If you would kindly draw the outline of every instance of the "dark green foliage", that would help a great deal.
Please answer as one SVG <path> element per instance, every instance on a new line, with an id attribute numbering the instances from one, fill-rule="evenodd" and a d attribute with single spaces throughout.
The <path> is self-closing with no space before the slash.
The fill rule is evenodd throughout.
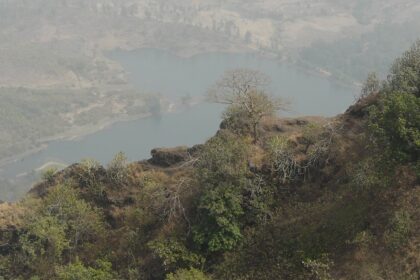
<path id="1" fill-rule="evenodd" d="M 50 216 L 45 216 L 41 217 L 38 217 L 31 223 L 27 227 L 27 233 L 21 236 L 19 241 L 21 249 L 18 260 L 20 264 L 26 266 L 30 269 L 43 274 L 49 273 L 46 271 L 39 271 L 41 267 L 47 263 L 53 264 L 62 262 L 64 249 L 65 250 L 69 249 L 69 241 L 66 237 L 66 225 L 60 223 L 56 217 Z"/>
<path id="2" fill-rule="evenodd" d="M 84 266 L 81 262 L 77 261 L 66 266 L 59 267 L 57 270 L 57 280 L 112 280 L 116 279 L 115 274 L 112 270 L 112 266 L 111 263 L 104 261 L 97 261 L 96 267 L 88 267 Z"/>
<path id="3" fill-rule="evenodd" d="M 241 135 L 250 135 L 252 131 L 251 122 L 249 118 L 246 113 L 238 107 L 236 106 L 229 106 L 223 113 L 222 117 L 223 121 L 222 126 L 236 134 Z"/>
<path id="4" fill-rule="evenodd" d="M 44 171 L 43 172 L 41 178 L 42 176 L 42 180 L 43 180 L 50 183 L 53 182 L 54 175 L 56 174 L 57 170 L 58 169 L 54 167 L 50 167 L 52 168 L 49 168 Z"/>
<path id="5" fill-rule="evenodd" d="M 64 185 L 62 186 L 57 186 L 50 191 L 46 198 L 45 198 L 41 207 L 38 211 L 38 216 L 51 216 L 56 218 L 62 224 L 66 227 L 66 234 L 71 246 L 71 251 L 76 253 L 81 242 L 97 242 L 97 236 L 102 234 L 105 229 L 102 216 L 99 210 L 93 207 L 83 200 L 79 198 L 77 191 L 69 186 Z"/>
<path id="6" fill-rule="evenodd" d="M 256 174 L 253 178 L 248 179 L 248 181 L 245 187 L 244 198 L 243 204 L 244 204 L 245 215 L 244 220 L 247 225 L 254 225 L 265 224 L 271 219 L 272 215 L 273 207 L 276 203 L 276 193 L 277 189 L 260 174 Z"/>
<path id="7" fill-rule="evenodd" d="M 196 269 L 190 268 L 192 269 L 181 269 L 175 272 L 176 273 L 171 273 L 167 275 L 166 280 L 210 280 L 210 278 L 208 277 L 202 272 Z"/>
<path id="8" fill-rule="evenodd" d="M 100 212 L 78 197 L 77 191 L 68 186 L 55 186 L 39 204 L 31 201 L 26 202 L 26 206 L 33 211 L 26 216 L 25 227 L 25 233 L 20 236 L 18 245 L 19 250 L 15 259 L 14 258 L 15 265 L 19 265 L 41 276 L 50 277 L 54 274 L 53 266 L 56 264 L 62 264 L 69 260 L 76 258 L 79 255 L 84 255 L 89 247 L 95 243 L 99 246 L 100 240 L 104 234 L 104 223 Z M 98 251 L 93 254 L 100 254 L 100 247 L 94 246 Z"/>
<path id="9" fill-rule="evenodd" d="M 378 187 L 386 187 L 390 185 L 392 171 L 387 163 L 381 160 L 381 157 L 376 156 L 376 157 L 371 156 L 357 163 L 356 166 L 351 166 L 349 171 L 351 179 L 351 185 L 353 186 L 356 193 L 362 193 L 368 191 L 373 190 Z"/>
<path id="10" fill-rule="evenodd" d="M 391 74 L 388 79 L 390 88 L 393 91 L 408 93 L 413 94 L 419 98 L 420 96 L 420 39 L 411 47 L 411 49 L 404 53 L 401 57 L 396 60 L 391 69 Z"/>
<path id="11" fill-rule="evenodd" d="M 376 145 L 381 150 L 385 150 L 388 160 L 395 162 L 417 162 L 420 151 L 420 41 L 417 41 L 412 47 L 399 58 L 395 62 L 392 67 L 390 75 L 387 82 L 384 87 L 383 92 L 378 105 L 372 106 L 370 112 L 369 127 Z"/>
<path id="12" fill-rule="evenodd" d="M 193 238 L 196 244 L 200 245 L 204 249 L 210 252 L 214 252 L 230 250 L 234 248 L 242 238 L 241 229 L 241 217 L 244 212 L 242 206 L 243 197 L 242 194 L 246 180 L 247 168 L 246 153 L 247 154 L 246 144 L 235 136 L 227 133 L 222 133 L 209 141 L 205 146 L 201 154 L 197 172 L 198 180 L 202 193 L 197 206 L 197 223 L 193 228 Z"/>
<path id="13" fill-rule="evenodd" d="M 200 218 L 202 219 L 194 229 L 194 240 L 197 244 L 202 245 L 210 252 L 224 251 L 233 249 L 242 238 L 240 219 L 243 214 L 242 204 L 242 197 L 240 191 L 234 190 L 239 186 L 227 185 L 220 183 L 219 185 L 211 190 L 209 190 L 201 197 L 199 206 Z"/>
<path id="14" fill-rule="evenodd" d="M 240 180 L 247 172 L 247 162 L 248 144 L 243 140 L 235 135 L 225 131 L 221 131 L 217 136 L 212 138 L 206 143 L 199 156 L 199 160 L 197 164 L 197 178 L 200 184 L 214 185 L 220 182 L 232 182 Z"/>
<path id="15" fill-rule="evenodd" d="M 147 243 L 149 247 L 153 252 L 157 256 L 161 259 L 165 271 L 173 271 L 179 268 L 186 267 L 184 268 L 195 267 L 201 267 L 204 263 L 204 258 L 199 255 L 189 251 L 184 244 L 174 239 L 167 240 L 158 240 Z"/>
<path id="16" fill-rule="evenodd" d="M 381 150 L 385 150 L 392 159 L 399 162 L 414 161 L 418 158 L 420 150 L 420 98 L 410 93 L 398 93 L 390 93 L 383 97 L 379 106 L 372 107 L 370 113 L 369 127 L 374 137 L 375 143 Z"/>
<path id="17" fill-rule="evenodd" d="M 391 219 L 386 232 L 385 233 L 384 238 L 386 243 L 390 249 L 397 249 L 402 246 L 406 243 L 411 232 L 412 225 L 412 221 L 410 215 L 405 211 L 401 210 L 394 213 L 393 217 Z"/>

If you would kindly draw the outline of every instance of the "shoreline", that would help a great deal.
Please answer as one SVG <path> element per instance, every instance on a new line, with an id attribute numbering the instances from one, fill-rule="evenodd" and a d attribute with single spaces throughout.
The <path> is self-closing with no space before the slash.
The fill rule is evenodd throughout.
<path id="1" fill-rule="evenodd" d="M 134 121 L 149 118 L 155 115 L 152 113 L 140 113 L 142 114 L 128 115 L 123 115 L 113 118 L 106 118 L 95 124 L 91 124 L 83 126 L 76 126 L 65 132 L 53 136 L 40 139 L 39 147 L 31 149 L 17 155 L 5 158 L 0 160 L 0 172 L 3 167 L 27 157 L 35 154 L 47 149 L 50 143 L 58 141 L 78 141 L 88 136 L 96 133 L 108 128 L 117 123 Z M 175 102 L 170 102 L 160 114 L 165 115 L 175 113 L 179 111 L 179 108 L 186 105 L 179 104 Z M 187 106 L 195 106 L 203 102 L 196 99 L 190 102 Z"/>
<path id="2" fill-rule="evenodd" d="M 85 137 L 103 130 L 117 123 L 122 122 L 126 122 L 149 118 L 154 115 L 151 113 L 145 113 L 136 115 L 128 116 L 121 116 L 113 119 L 108 118 L 96 124 L 75 127 L 66 132 L 53 136 L 42 139 L 40 141 L 39 147 L 31 149 L 17 155 L 11 157 L 5 158 L 0 160 L 0 170 L 5 166 L 12 163 L 16 162 L 22 159 L 40 152 L 48 148 L 48 146 L 51 142 L 60 141 L 76 141 L 84 138 Z M 169 111 L 165 111 L 163 114 L 171 113 Z"/>
<path id="3" fill-rule="evenodd" d="M 113 52 L 135 52 L 150 49 L 154 49 L 168 53 L 182 59 L 191 59 L 203 55 L 215 53 L 230 54 L 252 54 L 260 56 L 267 59 L 272 59 L 279 63 L 283 63 L 288 66 L 293 67 L 309 75 L 323 78 L 334 84 L 347 88 L 358 89 L 361 87 L 360 82 L 342 80 L 338 78 L 335 72 L 331 72 L 325 69 L 313 66 L 302 64 L 301 62 L 294 60 L 291 56 L 270 50 L 264 49 L 256 49 L 247 47 L 239 49 L 229 48 L 231 49 L 220 49 L 216 48 L 204 51 L 192 50 L 181 51 L 176 49 L 159 47 L 154 47 L 144 46 L 139 48 L 125 47 L 121 47 L 109 50 L 104 50 L 102 54 L 105 58 L 119 64 L 117 60 L 112 59 L 109 54 Z"/>

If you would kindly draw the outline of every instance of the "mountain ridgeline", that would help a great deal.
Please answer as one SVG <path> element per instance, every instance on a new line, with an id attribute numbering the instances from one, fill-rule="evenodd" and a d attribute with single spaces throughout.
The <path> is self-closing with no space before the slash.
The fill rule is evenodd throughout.
<path id="1" fill-rule="evenodd" d="M 372 73 L 365 82 L 360 98 L 344 113 L 333 118 L 305 117 L 291 119 L 277 117 L 276 112 L 287 107 L 284 101 L 276 99 L 267 94 L 268 81 L 263 74 L 245 69 L 228 72 L 209 92 L 210 100 L 227 105 L 219 132 L 205 143 L 193 147 L 159 148 L 152 150 L 152 159 L 129 163 L 121 152 L 105 167 L 93 160 L 86 160 L 60 171 L 50 170 L 44 173 L 42 182 L 36 185 L 24 199 L 17 203 L 0 203 L 0 279 L 164 279 L 168 280 L 205 279 L 420 279 L 420 197 L 419 179 L 420 125 L 420 41 L 393 63 L 387 80 L 381 81 Z"/>

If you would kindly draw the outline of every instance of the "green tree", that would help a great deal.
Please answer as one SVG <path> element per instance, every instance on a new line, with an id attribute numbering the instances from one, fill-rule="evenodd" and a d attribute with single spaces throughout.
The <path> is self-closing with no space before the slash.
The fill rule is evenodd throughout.
<path id="1" fill-rule="evenodd" d="M 199 159 L 196 166 L 197 178 L 200 184 L 207 185 L 216 185 L 221 182 L 236 182 L 246 174 L 248 169 L 247 162 L 249 146 L 247 142 L 233 134 L 229 132 L 220 132 L 219 134 L 208 141 L 204 146 L 199 156 Z"/>
<path id="2" fill-rule="evenodd" d="M 200 207 L 199 209 L 206 218 L 204 222 L 198 228 L 194 233 L 194 240 L 200 244 L 206 244 L 210 252 L 232 250 L 242 238 L 240 220 L 240 218 L 244 213 L 242 206 L 242 197 L 240 192 L 235 190 L 235 186 L 229 185 L 221 184 L 208 192 L 200 199 Z"/>
<path id="3" fill-rule="evenodd" d="M 399 162 L 410 161 L 416 161 L 419 155 L 420 149 L 420 98 L 412 94 L 396 92 L 387 94 L 383 97 L 378 106 L 373 106 L 370 111 L 369 127 L 375 142 L 380 148 L 385 150 L 390 158 Z"/>
<path id="4" fill-rule="evenodd" d="M 152 250 L 154 254 L 158 256 L 161 260 L 165 271 L 172 271 L 178 268 L 183 267 L 198 267 L 202 266 L 204 262 L 204 258 L 199 255 L 189 251 L 184 244 L 180 242 L 175 239 L 169 239 L 167 240 L 155 240 L 148 243 L 148 247 Z"/>
<path id="5" fill-rule="evenodd" d="M 36 270 L 43 268 L 45 264 L 49 263 L 52 264 L 60 262 L 62 258 L 63 251 L 69 248 L 70 244 L 66 236 L 66 225 L 62 224 L 56 217 L 50 216 L 40 216 L 27 226 L 27 232 L 21 236 L 19 241 L 22 251 L 21 260 L 23 260 L 26 265 Z"/>
<path id="6" fill-rule="evenodd" d="M 211 252 L 230 250 L 234 248 L 242 238 L 241 229 L 241 217 L 244 213 L 242 205 L 243 197 L 243 191 L 246 183 L 247 169 L 247 145 L 235 136 L 229 133 L 222 133 L 208 142 L 203 149 L 197 167 L 197 172 L 198 182 L 202 188 L 202 192 L 197 209 L 197 222 L 193 228 L 193 238 L 196 243 Z"/>
<path id="7" fill-rule="evenodd" d="M 77 261 L 68 265 L 57 268 L 57 280 L 112 280 L 117 279 L 113 271 L 112 270 L 112 266 L 110 262 L 104 261 L 97 261 L 96 267 L 88 267 L 84 266 L 81 262 Z"/>
<path id="8" fill-rule="evenodd" d="M 167 275 L 166 280 L 209 280 L 211 279 L 204 274 L 204 273 L 199 270 L 191 268 L 192 269 L 181 269 L 175 272 L 176 273 L 171 273 Z"/>
<path id="9" fill-rule="evenodd" d="M 54 216 L 59 222 L 67 227 L 66 234 L 69 240 L 72 252 L 76 252 L 80 243 L 87 241 L 96 241 L 98 236 L 101 236 L 104 232 L 104 225 L 102 217 L 99 210 L 92 207 L 85 201 L 79 197 L 77 191 L 69 186 L 64 185 L 60 185 L 51 189 L 51 190 L 44 200 L 40 209 L 39 210 L 39 216 Z"/>
<path id="10" fill-rule="evenodd" d="M 420 40 L 419 40 L 413 44 L 411 48 L 407 51 L 399 58 L 395 61 L 391 69 L 391 74 L 388 79 L 389 86 L 390 90 L 414 94 L 416 97 L 420 97 Z"/>
<path id="11" fill-rule="evenodd" d="M 16 260 L 24 267 L 28 267 L 33 272 L 40 276 L 49 277 L 54 273 L 54 266 L 77 257 L 88 243 L 97 246 L 104 234 L 104 225 L 102 217 L 98 209 L 95 209 L 83 200 L 79 198 L 77 191 L 69 186 L 59 185 L 51 188 L 46 197 L 41 200 L 29 200 L 23 204 L 27 210 L 27 214 L 24 221 L 24 232 L 19 238 L 19 244 L 21 249 Z M 95 254 L 100 253 L 99 247 L 89 247 L 98 250 Z"/>

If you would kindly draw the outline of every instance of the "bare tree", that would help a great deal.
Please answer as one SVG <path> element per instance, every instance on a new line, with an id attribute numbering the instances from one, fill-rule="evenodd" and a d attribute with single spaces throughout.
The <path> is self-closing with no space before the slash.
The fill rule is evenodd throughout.
<path id="1" fill-rule="evenodd" d="M 269 153 L 271 164 L 271 168 L 275 173 L 277 177 L 281 179 L 281 183 L 284 184 L 295 179 L 300 173 L 300 167 L 296 159 L 289 141 L 284 137 L 280 137 L 278 136 L 273 138 L 269 142 Z"/>
<path id="2" fill-rule="evenodd" d="M 244 96 L 253 90 L 257 90 L 266 91 L 266 90 L 270 83 L 270 78 L 264 74 L 258 71 L 247 69 L 235 69 L 226 71 L 220 80 L 218 80 L 214 86 L 209 89 L 208 95 L 210 100 L 217 103 L 230 105 L 236 102 L 238 98 L 240 98 Z"/>
<path id="3" fill-rule="evenodd" d="M 269 77 L 262 73 L 257 71 L 246 69 L 234 69 L 226 72 L 222 78 L 208 91 L 208 99 L 212 102 L 229 105 L 230 112 L 242 112 L 246 117 L 246 121 L 249 123 L 255 143 L 258 139 L 258 126 L 261 120 L 265 116 L 272 115 L 277 111 L 286 108 L 286 104 L 282 99 L 273 97 L 268 94 L 268 87 L 270 83 Z"/>

